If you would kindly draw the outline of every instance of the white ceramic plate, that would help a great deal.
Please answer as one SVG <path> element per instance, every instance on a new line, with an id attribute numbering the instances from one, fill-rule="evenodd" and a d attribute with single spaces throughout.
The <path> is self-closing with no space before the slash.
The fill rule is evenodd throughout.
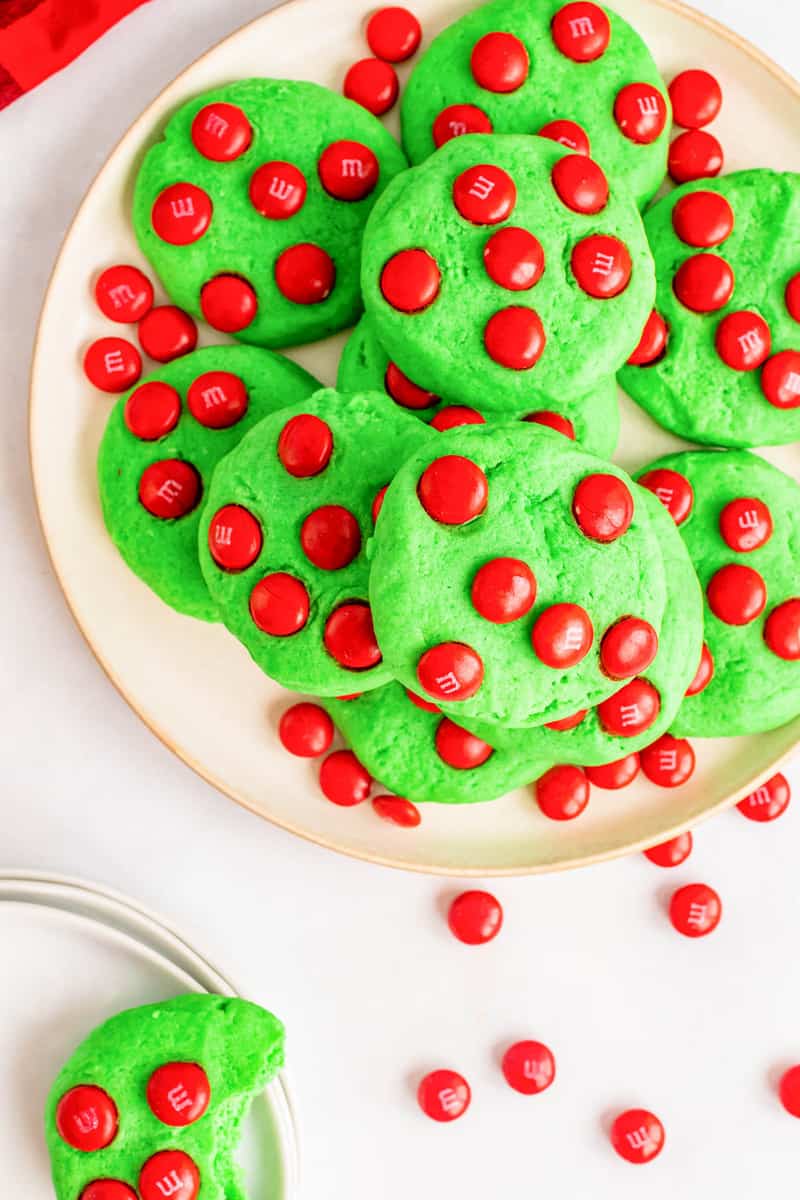
<path id="1" fill-rule="evenodd" d="M 9 985 L 0 989 L 0 1157 L 4 1172 L 4 1194 L 19 1197 L 51 1196 L 49 1165 L 42 1125 L 46 1097 L 55 1075 L 81 1040 L 98 1024 L 122 1009 L 163 1000 L 184 991 L 237 995 L 230 983 L 194 950 L 154 918 L 120 898 L 70 881 L 1 873 L 0 878 L 0 960 L 9 970 Z M 294 1125 L 285 1079 L 279 1075 L 255 1101 L 245 1126 L 241 1158 L 251 1196 L 264 1200 L 289 1200 L 296 1195 L 298 1168 Z"/>
<path id="2" fill-rule="evenodd" d="M 616 794 L 598 791 L 579 820 L 562 824 L 547 821 L 524 790 L 491 804 L 463 807 L 425 806 L 422 827 L 408 832 L 378 820 L 369 805 L 344 810 L 325 802 L 315 784 L 316 767 L 287 757 L 274 734 L 277 713 L 292 699 L 263 676 L 223 627 L 210 627 L 173 613 L 127 570 L 104 531 L 96 492 L 94 463 L 110 400 L 95 393 L 83 376 L 80 359 L 87 343 L 101 334 L 125 331 L 104 322 L 91 301 L 90 282 L 98 270 L 118 261 L 142 263 L 128 220 L 133 175 L 143 147 L 157 134 L 170 112 L 194 93 L 249 74 L 306 78 L 339 89 L 347 64 L 366 53 L 361 26 L 371 0 L 293 0 L 230 36 L 193 65 L 156 99 L 126 134 L 91 187 L 67 237 L 53 275 L 42 316 L 32 378 L 31 447 L 35 487 L 45 536 L 63 591 L 79 625 L 108 676 L 151 729 L 203 777 L 254 812 L 298 834 L 354 856 L 412 869 L 459 874 L 527 873 L 585 863 L 657 842 L 743 795 L 774 770 L 800 740 L 800 721 L 761 737 L 697 743 L 698 766 L 691 783 L 674 792 L 639 783 Z M 800 170 L 800 88 L 772 63 L 721 26 L 670 0 L 614 0 L 614 6 L 644 34 L 666 78 L 687 66 L 704 65 L 720 78 L 726 99 L 714 129 L 725 147 L 727 170 L 759 165 Z M 623 398 L 624 433 L 616 460 L 630 470 L 680 445 Z M 473 6 L 464 0 L 413 0 L 428 38 Z M 327 384 L 334 381 L 342 337 L 305 348 L 294 356 Z M 800 447 L 769 452 L 768 458 L 800 477 Z"/>

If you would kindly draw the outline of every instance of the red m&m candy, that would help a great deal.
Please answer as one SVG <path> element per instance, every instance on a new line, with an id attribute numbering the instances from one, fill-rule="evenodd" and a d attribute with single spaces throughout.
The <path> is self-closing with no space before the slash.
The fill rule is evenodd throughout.
<path id="1" fill-rule="evenodd" d="M 659 786 L 671 788 L 679 786 L 686 782 L 693 773 L 695 765 L 695 755 L 689 742 L 685 739 L 676 738 L 669 734 L 665 734 L 640 752 L 640 762 L 642 771 L 651 782 Z"/>
<path id="2" fill-rule="evenodd" d="M 800 1117 L 800 1064 L 792 1067 L 783 1073 L 779 1083 L 779 1095 L 781 1103 L 786 1111 L 794 1117 Z"/>
<path id="3" fill-rule="evenodd" d="M 472 602 L 477 611 L 488 621 L 503 624 L 517 620 L 528 612 L 533 605 L 536 595 L 536 579 L 529 566 L 520 559 L 501 557 L 490 560 L 479 569 L 473 580 L 471 591 Z"/>
<path id="4" fill-rule="evenodd" d="M 638 344 L 627 360 L 630 365 L 646 366 L 656 362 L 662 357 L 667 345 L 668 331 L 666 322 L 654 309 L 647 319 Z"/>
<path id="5" fill-rule="evenodd" d="M 334 443 L 331 428 L 326 422 L 311 414 L 299 414 L 288 421 L 280 433 L 277 446 L 278 457 L 288 473 L 296 478 L 306 478 L 316 476 L 326 468 L 333 452 Z"/>
<path id="6" fill-rule="evenodd" d="M 626 684 L 617 692 L 596 707 L 601 726 L 607 733 L 617 736 L 635 736 L 647 730 L 656 720 L 661 709 L 660 695 L 654 686 L 645 680 L 637 678 Z"/>
<path id="7" fill-rule="evenodd" d="M 417 667 L 417 676 L 424 691 L 439 700 L 462 701 L 474 696 L 482 685 L 484 674 L 483 662 L 475 649 L 463 643 L 445 642 L 428 649 L 420 658 Z"/>
<path id="8" fill-rule="evenodd" d="M 524 44 L 513 34 L 501 32 L 491 32 L 480 38 L 473 48 L 470 61 L 472 74 L 477 84 L 486 90 L 497 93 L 508 93 L 517 90 L 527 79 L 529 68 L 529 56 Z"/>
<path id="9" fill-rule="evenodd" d="M 675 232 L 683 242 L 694 247 L 707 248 L 717 246 L 731 234 L 734 226 L 734 214 L 730 204 L 724 196 L 716 192 L 697 190 L 682 196 L 675 204 L 672 211 L 672 221 Z"/>
<path id="10" fill-rule="evenodd" d="M 730 625 L 744 625 L 754 620 L 763 612 L 767 598 L 766 587 L 762 576 L 755 569 L 733 562 L 721 568 L 712 576 L 707 586 L 707 598 L 710 609 L 720 620 Z"/>
<path id="11" fill-rule="evenodd" d="M 306 588 L 302 581 L 285 572 L 277 572 L 266 576 L 255 584 L 250 595 L 249 607 L 251 616 L 256 626 L 264 633 L 280 637 L 292 636 L 301 630 L 307 622 L 310 609 L 310 599 Z"/>
<path id="12" fill-rule="evenodd" d="M 558 119 L 547 123 L 538 130 L 538 135 L 555 141 L 579 154 L 590 155 L 590 142 L 585 130 L 575 122 L 565 119 Z"/>
<path id="13" fill-rule="evenodd" d="M 777 773 L 738 803 L 737 808 L 745 817 L 755 822 L 764 823 L 777 819 L 787 808 L 791 797 L 789 783 L 783 774 Z"/>
<path id="14" fill-rule="evenodd" d="M 100 390 L 115 394 L 125 391 L 137 381 L 141 373 L 142 365 L 141 357 L 136 347 L 126 340 L 118 337 L 105 337 L 97 340 L 88 347 L 83 360 L 84 372 L 91 383 Z"/>
<path id="15" fill-rule="evenodd" d="M 702 648 L 700 660 L 696 673 L 686 690 L 685 696 L 696 695 L 703 691 L 712 680 L 714 672 L 714 660 L 707 645 L 704 641 Z"/>
<path id="16" fill-rule="evenodd" d="M 544 251 L 538 239 L 525 229 L 508 226 L 491 235 L 484 246 L 483 259 L 486 272 L 495 283 L 509 290 L 518 291 L 528 290 L 536 284 L 541 277 L 545 267 Z"/>
<path id="17" fill-rule="evenodd" d="M 511 306 L 494 313 L 485 326 L 484 335 L 484 344 L 489 357 L 499 365 L 514 370 L 527 370 L 533 367 L 544 352 L 546 341 L 545 331 L 540 318 L 535 311 L 527 307 Z"/>
<path id="18" fill-rule="evenodd" d="M 634 513 L 634 500 L 624 481 L 611 474 L 597 473 L 585 476 L 577 486 L 573 496 L 572 510 L 577 524 L 586 537 L 602 543 L 609 543 L 624 535 L 631 523 Z"/>
<path id="19" fill-rule="evenodd" d="M 423 711 L 433 713 L 440 713 L 441 711 L 437 705 L 425 699 L 406 687 L 405 692 L 410 702 Z"/>
<path id="20" fill-rule="evenodd" d="M 492 164 L 471 166 L 456 178 L 453 185 L 453 202 L 460 215 L 472 224 L 481 225 L 493 225 L 506 220 L 513 210 L 516 200 L 516 186 L 508 173 Z"/>
<path id="21" fill-rule="evenodd" d="M 594 639 L 593 626 L 588 613 L 581 606 L 570 603 L 559 603 L 544 609 L 536 619 L 531 633 L 533 648 L 538 658 L 547 666 L 557 670 L 563 670 L 574 666 L 582 660 L 589 651 Z"/>
<path id="22" fill-rule="evenodd" d="M 794 597 L 773 608 L 767 618 L 764 628 L 764 639 L 769 649 L 778 657 L 787 661 L 800 661 L 800 597 Z"/>
<path id="23" fill-rule="evenodd" d="M 729 313 L 720 321 L 715 334 L 715 345 L 718 355 L 727 366 L 739 371 L 753 370 L 762 364 L 770 353 L 771 337 L 769 327 L 760 315 L 754 312 L 743 310 Z"/>
<path id="24" fill-rule="evenodd" d="M 653 661 L 658 650 L 658 635 L 650 623 L 642 619 L 630 616 L 622 619 L 608 629 L 602 639 L 600 651 L 601 668 L 612 679 L 623 679 L 642 673 Z"/>
<path id="25" fill-rule="evenodd" d="M 523 419 L 527 422 L 540 424 L 552 429 L 571 440 L 575 440 L 576 435 L 574 426 L 571 420 L 562 414 L 548 410 L 542 410 L 528 415 Z"/>
<path id="26" fill-rule="evenodd" d="M 312 243 L 299 243 L 284 250 L 276 261 L 274 270 L 276 283 L 281 294 L 292 303 L 303 305 L 318 304 L 327 299 L 333 290 L 336 277 L 336 266 L 329 254 L 322 248 Z"/>
<path id="27" fill-rule="evenodd" d="M 683 474 L 667 468 L 658 468 L 647 472 L 638 479 L 638 483 L 654 494 L 667 509 L 677 525 L 681 525 L 691 513 L 694 502 L 694 493 L 690 482 Z"/>
<path id="28" fill-rule="evenodd" d="M 295 756 L 313 758 L 325 753 L 331 745 L 334 734 L 333 722 L 327 712 L 317 704 L 306 702 L 299 702 L 286 709 L 280 719 L 278 730 L 280 740 L 285 749 Z"/>
<path id="29" fill-rule="evenodd" d="M 204 190 L 190 183 L 174 183 L 162 191 L 156 199 L 151 209 L 151 223 L 154 231 L 160 239 L 172 245 L 184 246 L 196 242 L 205 234 L 211 222 L 213 207 L 211 199 Z"/>
<path id="30" fill-rule="evenodd" d="M 722 509 L 719 519 L 720 532 L 727 545 L 734 551 L 742 553 L 749 552 L 763 546 L 769 539 L 774 531 L 770 509 L 759 499 L 742 497 L 731 501 Z"/>
<path id="31" fill-rule="evenodd" d="M 389 63 L 377 58 L 364 58 L 352 65 L 346 74 L 343 87 L 344 95 L 377 116 L 385 114 L 396 102 L 399 90 L 399 82 L 395 70 Z"/>
<path id="32" fill-rule="evenodd" d="M 493 131 L 492 122 L 482 109 L 470 104 L 456 104 L 443 109 L 438 115 L 433 123 L 432 134 L 435 146 L 438 148 L 455 137 L 473 133 L 489 133 Z"/>
<path id="33" fill-rule="evenodd" d="M 247 411 L 249 400 L 247 390 L 243 381 L 239 376 L 227 371 L 208 371 L 195 378 L 190 385 L 187 394 L 187 407 L 194 418 L 203 426 L 213 429 L 229 428 L 241 420 Z"/>
<path id="34" fill-rule="evenodd" d="M 664 129 L 667 117 L 667 108 L 663 96 L 653 85 L 636 82 L 627 85 L 620 90 L 615 99 L 613 112 L 616 122 L 624 136 L 635 143 L 648 144 L 656 140 Z"/>
<path id="35" fill-rule="evenodd" d="M 240 108 L 225 102 L 214 102 L 200 109 L 193 120 L 191 130 L 192 143 L 201 155 L 215 162 L 229 162 L 239 157 L 249 148 L 252 138 L 252 129 L 246 116 Z"/>
<path id="36" fill-rule="evenodd" d="M 785 302 L 788 311 L 793 320 L 800 322 L 800 271 L 789 279 L 785 289 Z"/>
<path id="37" fill-rule="evenodd" d="M 571 269 L 578 283 L 584 292 L 596 299 L 611 299 L 626 289 L 631 278 L 632 266 L 629 251 L 623 242 L 614 236 L 594 234 L 582 239 L 574 246 L 571 257 Z"/>
<path id="38" fill-rule="evenodd" d="M 377 157 L 369 147 L 356 141 L 342 140 L 330 144 L 323 152 L 318 163 L 318 173 L 325 191 L 335 198 L 347 202 L 355 202 L 363 199 L 373 192 L 379 180 L 380 168 Z"/>
<path id="39" fill-rule="evenodd" d="M 502 906 L 495 896 L 485 891 L 471 890 L 462 893 L 453 900 L 448 911 L 448 924 L 451 932 L 462 943 L 470 945 L 484 944 L 494 939 L 500 931 L 503 920 L 503 911 Z"/>
<path id="40" fill-rule="evenodd" d="M 366 800 L 372 783 L 372 778 L 369 773 L 352 752 L 348 750 L 339 750 L 329 754 L 322 764 L 319 777 L 320 786 L 326 798 L 333 803 L 343 807 L 353 806 Z"/>
<path id="41" fill-rule="evenodd" d="M 103 271 L 95 282 L 94 294 L 99 310 L 110 320 L 123 323 L 134 323 L 142 318 L 153 304 L 153 288 L 148 278 L 136 267 L 129 265 L 115 265 Z"/>
<path id="42" fill-rule="evenodd" d="M 494 752 L 490 745 L 446 718 L 440 722 L 435 735 L 435 748 L 440 758 L 449 766 L 458 770 L 471 770 L 480 766 L 490 758 Z"/>
<path id="43" fill-rule="evenodd" d="M 179 519 L 195 509 L 202 495 L 202 483 L 199 473 L 190 463 L 177 459 L 169 459 L 155 462 L 146 467 L 140 478 L 138 490 L 139 499 L 145 509 L 154 517 L 165 520 Z"/>
<path id="44" fill-rule="evenodd" d="M 723 163 L 723 153 L 719 142 L 714 136 L 703 130 L 692 130 L 681 134 L 671 143 L 668 154 L 668 168 L 670 176 L 677 184 L 701 178 L 712 177 L 720 173 Z"/>
<path id="45" fill-rule="evenodd" d="M 725 260 L 714 254 L 708 253 L 700 253 L 692 256 L 684 261 L 678 269 L 673 279 L 673 289 L 680 302 L 692 311 L 704 313 L 718 310 L 728 303 L 733 293 L 734 285 L 734 276 L 732 268 Z"/>
<path id="46" fill-rule="evenodd" d="M 124 411 L 124 420 L 127 427 L 134 436 L 146 441 L 154 441 L 163 437 L 177 426 L 181 411 L 181 401 L 179 393 L 171 386 L 161 381 L 151 380 L 134 389 L 126 401 Z"/>
<path id="47" fill-rule="evenodd" d="M 514 1090 L 522 1094 L 530 1095 L 537 1094 L 547 1089 L 552 1083 L 555 1077 L 555 1061 L 552 1053 L 547 1046 L 538 1041 L 526 1040 L 514 1044 L 504 1053 L 501 1066 L 505 1079 Z"/>
<path id="48" fill-rule="evenodd" d="M 688 937 L 695 938 L 707 935 L 718 926 L 722 913 L 722 903 L 716 891 L 707 885 L 700 883 L 687 885 L 677 890 L 671 898 L 669 910 L 670 920 L 677 931 Z"/>
<path id="49" fill-rule="evenodd" d="M 358 554 L 361 547 L 361 532 L 355 516 L 347 509 L 339 505 L 324 505 L 311 512 L 302 523 L 300 535 L 301 546 L 307 558 L 318 568 L 331 571 L 346 567 Z"/>
<path id="50" fill-rule="evenodd" d="M 303 207 L 307 193 L 307 182 L 301 170 L 291 163 L 283 161 L 270 161 L 259 166 L 252 176 L 249 185 L 249 194 L 251 202 L 258 213 L 270 220 L 285 220 L 293 216 Z"/>
<path id="51" fill-rule="evenodd" d="M 636 777 L 640 768 L 639 757 L 638 753 L 633 753 L 622 758 L 603 765 L 585 767 L 584 771 L 590 783 L 604 789 L 611 790 L 617 790 L 629 785 Z"/>
<path id="52" fill-rule="evenodd" d="M 604 53 L 608 46 L 611 34 L 609 20 L 604 10 L 597 5 L 586 0 L 575 0 L 557 11 L 551 22 L 551 35 L 556 46 L 567 58 L 580 63 L 594 61 Z"/>
<path id="53" fill-rule="evenodd" d="M 200 1119 L 207 1110 L 211 1096 L 211 1088 L 207 1074 L 201 1066 L 192 1062 L 172 1062 L 157 1068 L 149 1078 L 146 1092 L 148 1105 L 156 1117 L 163 1123 L 172 1127 L 185 1127 Z"/>
<path id="54" fill-rule="evenodd" d="M 146 1161 L 140 1172 L 138 1188 L 142 1200 L 163 1200 L 167 1196 L 172 1200 L 195 1200 L 199 1193 L 201 1180 L 197 1166 L 186 1152 L 178 1150 L 165 1150 L 155 1154 Z"/>
<path id="55" fill-rule="evenodd" d="M 391 306 L 399 311 L 410 314 L 424 310 L 434 302 L 440 292 L 441 276 L 436 260 L 423 249 L 407 249 L 395 254 L 384 266 L 381 275 L 380 286 L 384 298 Z"/>
<path id="56" fill-rule="evenodd" d="M 611 1143 L 617 1154 L 628 1162 L 639 1165 L 652 1161 L 663 1149 L 665 1138 L 663 1125 L 657 1116 L 648 1110 L 640 1109 L 632 1109 L 624 1112 L 615 1118 L 611 1128 Z"/>
<path id="57" fill-rule="evenodd" d="M 447 455 L 436 459 L 427 467 L 420 478 L 417 489 L 420 502 L 430 517 L 440 523 L 448 525 L 462 525 L 477 518 L 485 510 L 488 500 L 488 484 L 485 474 L 477 464 L 463 456 Z"/>
<path id="58" fill-rule="evenodd" d="M 428 1117 L 439 1122 L 448 1122 L 460 1118 L 466 1111 L 471 1101 L 471 1092 L 467 1081 L 457 1072 L 447 1069 L 441 1069 L 432 1072 L 425 1076 L 420 1083 L 417 1092 L 418 1105 Z"/>
<path id="59" fill-rule="evenodd" d="M 194 350 L 197 343 L 197 327 L 192 317 L 183 310 L 173 305 L 163 305 L 152 308 L 139 323 L 137 333 L 142 348 L 151 358 L 163 363 L 169 362 Z"/>
<path id="60" fill-rule="evenodd" d="M 693 847 L 693 837 L 691 832 L 686 832 L 644 851 L 645 857 L 654 864 L 662 868 L 671 868 L 679 865 L 687 859 Z"/>
<path id="61" fill-rule="evenodd" d="M 800 351 L 786 350 L 775 354 L 767 360 L 763 367 L 760 380 L 762 392 L 769 403 L 781 409 L 793 409 L 800 406 Z"/>
<path id="62" fill-rule="evenodd" d="M 719 84 L 713 75 L 701 69 L 688 69 L 674 77 L 668 88 L 673 110 L 673 118 L 676 124 L 687 129 L 697 129 L 709 124 L 717 115 L 720 110 L 722 102 L 722 94 Z"/>
<path id="63" fill-rule="evenodd" d="M 254 289 L 248 281 L 236 275 L 230 274 L 221 274 L 204 283 L 200 295 L 200 306 L 205 320 L 214 328 L 222 332 L 235 333 L 249 326 L 255 318 L 258 307 L 258 300 Z"/>
<path id="64" fill-rule="evenodd" d="M 421 825 L 421 815 L 419 809 L 410 801 L 402 797 L 391 795 L 380 795 L 372 799 L 371 803 L 374 811 L 383 819 L 401 827 L 412 828 Z"/>
<path id="65" fill-rule="evenodd" d="M 133 1189 L 123 1182 L 112 1178 L 101 1178 L 93 1181 L 84 1188 L 80 1194 L 79 1200 L 137 1200 L 137 1196 Z"/>
<path id="66" fill-rule="evenodd" d="M 545 722 L 544 727 L 557 732 L 563 732 L 575 728 L 582 723 L 588 713 L 588 709 L 582 709 L 566 717 L 554 720 L 549 722 Z"/>
<path id="67" fill-rule="evenodd" d="M 553 767 L 537 780 L 535 787 L 535 796 L 540 809 L 551 820 L 565 821 L 573 819 L 582 813 L 588 804 L 590 793 L 590 784 L 584 772 L 580 767 L 568 764 Z"/>
<path id="68" fill-rule="evenodd" d="M 226 571 L 235 572 L 245 570 L 255 562 L 261 551 L 263 543 L 263 536 L 260 523 L 247 509 L 240 505 L 230 504 L 218 509 L 209 526 L 208 535 L 209 551 L 216 564 Z"/>
<path id="69" fill-rule="evenodd" d="M 388 6 L 375 11 L 368 20 L 366 28 L 366 38 L 372 53 L 381 59 L 391 62 L 399 62 L 404 61 L 413 55 L 420 44 L 422 32 L 418 19 L 406 8 L 398 6 Z"/>
<path id="70" fill-rule="evenodd" d="M 607 204 L 609 192 L 607 180 L 603 171 L 591 158 L 581 153 L 564 156 L 555 163 L 551 172 L 552 183 L 561 201 L 571 210 L 583 214 L 595 214 L 601 211 Z"/>
<path id="71" fill-rule="evenodd" d="M 59 1100 L 55 1115 L 56 1127 L 61 1138 L 74 1149 L 87 1153 L 98 1151 L 111 1144 L 116 1136 L 118 1128 L 118 1115 L 116 1106 L 110 1096 L 102 1089 L 93 1085 L 78 1085 L 64 1094 Z"/>
<path id="72" fill-rule="evenodd" d="M 345 669 L 356 671 L 369 669 L 379 664 L 382 656 L 376 640 L 370 606 L 364 601 L 351 601 L 340 605 L 330 614 L 325 625 L 323 639 L 326 650 Z"/>
<path id="73" fill-rule="evenodd" d="M 384 385 L 391 398 L 402 407 L 417 410 L 428 408 L 440 402 L 440 397 L 434 393 L 420 387 L 408 378 L 395 363 L 390 362 L 387 368 L 384 381 Z"/>
<path id="74" fill-rule="evenodd" d="M 384 485 L 376 494 L 372 502 L 371 509 L 371 513 L 373 525 L 377 522 L 377 519 L 382 507 L 385 495 L 389 485 Z"/>
<path id="75" fill-rule="evenodd" d="M 468 406 L 456 405 L 450 405 L 440 409 L 434 416 L 430 423 L 430 427 L 442 432 L 454 428 L 472 424 L 485 424 L 485 418 L 476 410 Z"/>

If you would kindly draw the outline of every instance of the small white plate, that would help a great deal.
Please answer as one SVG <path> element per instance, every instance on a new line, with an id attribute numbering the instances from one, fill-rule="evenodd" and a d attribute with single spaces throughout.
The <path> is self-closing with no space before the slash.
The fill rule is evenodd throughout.
<path id="1" fill-rule="evenodd" d="M 529 795 L 522 791 L 491 804 L 455 808 L 427 805 L 419 829 L 404 831 L 379 820 L 368 805 L 344 810 L 325 802 L 315 783 L 316 768 L 292 759 L 282 751 L 274 731 L 276 716 L 292 699 L 263 675 L 223 627 L 209 627 L 171 612 L 128 571 L 103 529 L 95 481 L 96 450 L 111 402 L 88 386 L 80 367 L 85 344 L 102 334 L 126 332 L 103 321 L 93 304 L 89 284 L 99 270 L 117 261 L 144 264 L 128 222 L 132 180 L 143 150 L 176 106 L 201 90 L 252 74 L 307 78 L 339 89 L 347 65 L 366 53 L 362 27 L 371 0 L 293 0 L 233 34 L 190 67 L 155 100 L 123 138 L 90 189 L 66 239 L 54 271 L 41 320 L 32 378 L 31 441 L 33 475 L 43 529 L 60 583 L 77 622 L 109 678 L 158 737 L 207 780 L 256 813 L 300 835 L 356 857 L 417 870 L 466 875 L 529 873 L 586 863 L 658 842 L 741 797 L 776 769 L 800 739 L 800 721 L 759 737 L 697 743 L 698 767 L 691 783 L 674 792 L 639 783 L 618 793 L 596 792 L 586 812 L 576 821 L 556 824 L 542 817 Z M 719 76 L 726 100 L 713 128 L 724 146 L 728 171 L 755 165 L 800 170 L 800 87 L 771 62 L 723 27 L 672 0 L 612 0 L 614 7 L 643 33 L 667 79 L 685 67 L 701 64 Z M 623 397 L 623 435 L 616 461 L 631 469 L 681 445 Z M 413 0 L 427 39 L 472 6 L 464 0 Z M 334 381 L 342 337 L 308 347 L 293 355 L 327 384 Z M 800 449 L 795 444 L 766 455 L 789 472 L 800 477 Z"/>
<path id="2" fill-rule="evenodd" d="M 230 983 L 195 951 L 153 917 L 119 897 L 74 882 L 4 873 L 0 873 L 0 960 L 4 965 L 4 983 L 0 991 L 0 1159 L 4 1171 L 3 1194 L 20 1198 L 51 1196 L 52 1188 L 43 1124 L 46 1097 L 58 1070 L 93 1028 L 120 1010 L 190 992 L 238 995 Z M 298 1157 L 293 1117 L 284 1076 L 279 1075 L 255 1101 L 245 1126 L 240 1158 L 253 1200 L 292 1200 L 297 1191 Z"/>

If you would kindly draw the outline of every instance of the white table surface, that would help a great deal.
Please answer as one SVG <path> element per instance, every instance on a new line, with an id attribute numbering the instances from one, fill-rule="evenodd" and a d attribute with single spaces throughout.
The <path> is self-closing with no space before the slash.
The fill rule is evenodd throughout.
<path id="1" fill-rule="evenodd" d="M 494 888 L 506 908 L 506 927 L 488 948 L 464 948 L 449 935 L 441 914 L 457 886 L 346 860 L 280 832 L 241 810 L 204 784 L 155 740 L 114 691 L 80 637 L 52 576 L 35 517 L 27 459 L 27 382 L 35 325 L 51 266 L 74 209 L 113 145 L 150 98 L 209 45 L 271 5 L 260 0 L 154 0 L 114 29 L 75 64 L 0 114 L 0 230 L 0 485 L 5 573 L 0 595 L 0 864 L 79 875 L 117 888 L 164 914 L 255 998 L 282 1015 L 289 1026 L 289 1058 L 301 1109 L 306 1196 L 313 1200 L 592 1198 L 672 1200 L 795 1196 L 800 1126 L 784 1113 L 773 1094 L 776 1072 L 800 1058 L 800 891 L 796 885 L 800 824 L 800 763 L 791 772 L 797 795 L 793 808 L 774 825 L 756 826 L 733 811 L 698 829 L 693 857 L 675 872 L 659 871 L 640 856 L 578 873 L 500 882 Z M 800 9 L 786 0 L 703 0 L 699 6 L 750 38 L 794 74 L 800 75 Z M 608 1115 L 632 1105 L 652 1107 L 666 1123 L 668 1147 L 644 1174 L 615 1158 L 604 1136 Z M 548 1041 L 558 1060 L 557 1084 L 542 1097 L 523 1098 L 507 1089 L 497 1066 L 498 1051 L 521 1036 Z M 718 887 L 726 907 L 722 925 L 711 938 L 693 943 L 673 933 L 663 910 L 672 887 L 700 879 Z M 468 1117 L 446 1128 L 423 1119 L 413 1100 L 414 1081 L 436 1065 L 461 1069 L 474 1087 Z"/>

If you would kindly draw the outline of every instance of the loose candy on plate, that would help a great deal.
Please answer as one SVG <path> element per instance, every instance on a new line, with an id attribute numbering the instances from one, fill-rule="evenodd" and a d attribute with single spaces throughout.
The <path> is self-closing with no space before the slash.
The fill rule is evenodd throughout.
<path id="1" fill-rule="evenodd" d="M 697 883 L 683 886 L 674 893 L 670 901 L 669 910 L 670 919 L 676 931 L 691 939 L 705 936 L 714 931 L 718 925 L 722 915 L 722 904 L 717 891 L 705 884 Z"/>
<path id="2" fill-rule="evenodd" d="M 110 320 L 122 323 L 136 323 L 152 308 L 154 294 L 152 284 L 145 274 L 139 268 L 126 264 L 111 265 L 100 273 L 94 284 L 94 297 L 100 311 Z"/>
<path id="3" fill-rule="evenodd" d="M 457 939 L 465 944 L 474 945 L 484 944 L 494 939 L 501 930 L 503 919 L 503 908 L 495 896 L 485 891 L 472 890 L 461 893 L 451 902 L 448 912 L 448 924 L 451 932 Z"/>
<path id="4" fill-rule="evenodd" d="M 750 820 L 760 823 L 770 822 L 778 818 L 787 810 L 791 797 L 791 788 L 785 776 L 780 772 L 767 780 L 736 805 L 741 814 Z"/>

